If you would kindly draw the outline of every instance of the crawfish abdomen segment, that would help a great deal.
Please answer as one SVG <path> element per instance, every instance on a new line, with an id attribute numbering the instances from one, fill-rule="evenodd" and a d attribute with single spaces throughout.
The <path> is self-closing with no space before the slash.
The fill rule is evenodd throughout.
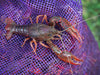
<path id="1" fill-rule="evenodd" d="M 21 34 L 24 35 L 28 35 L 29 33 L 29 26 L 23 26 L 17 25 L 19 26 L 15 26 L 12 28 L 12 32 L 15 33 Z"/>

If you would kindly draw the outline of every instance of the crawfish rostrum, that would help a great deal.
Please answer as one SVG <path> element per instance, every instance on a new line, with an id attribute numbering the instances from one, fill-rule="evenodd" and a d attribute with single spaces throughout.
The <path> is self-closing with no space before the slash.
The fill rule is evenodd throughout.
<path id="1" fill-rule="evenodd" d="M 62 17 L 55 16 L 49 19 L 49 23 L 48 24 L 47 17 L 46 15 L 38 15 L 36 18 L 36 23 L 33 24 L 32 21 L 31 22 L 32 24 L 30 25 L 21 25 L 23 26 L 18 25 L 12 20 L 10 18 L 6 18 L 5 23 L 7 24 L 5 28 L 7 32 L 6 35 L 7 40 L 10 39 L 13 33 L 21 34 L 28 37 L 28 38 L 25 39 L 23 45 L 22 43 L 22 48 L 23 46 L 27 40 L 29 40 L 31 37 L 32 41 L 30 41 L 30 45 L 32 48 L 35 54 L 36 54 L 37 45 L 37 41 L 38 42 L 43 46 L 47 48 L 49 48 L 55 53 L 57 57 L 65 62 L 70 63 L 74 65 L 79 65 L 81 64 L 77 62 L 80 61 L 84 61 L 80 59 L 73 55 L 69 52 L 65 50 L 63 51 L 62 51 L 54 44 L 53 44 L 51 40 L 56 40 L 60 38 L 61 40 L 61 35 L 60 37 L 61 32 L 62 31 L 60 31 L 55 28 L 55 24 L 59 22 L 61 22 L 59 23 L 63 26 L 67 26 L 67 28 L 71 26 L 72 26 L 69 30 L 65 30 L 68 32 L 80 42 L 81 40 L 82 42 L 82 40 L 78 31 L 75 27 L 71 25 L 72 24 L 65 19 L 66 18 L 60 18 Z M 42 23 L 38 23 L 38 18 L 42 16 L 44 16 L 42 20 Z M 44 24 L 43 23 L 44 19 L 46 21 L 48 25 Z M 46 41 L 49 46 L 46 45 L 42 42 L 45 41 Z M 35 49 L 32 44 L 33 42 L 35 45 Z M 72 61 L 74 60 L 78 61 L 76 62 Z M 57 36 L 56 38 L 53 36 Z"/>

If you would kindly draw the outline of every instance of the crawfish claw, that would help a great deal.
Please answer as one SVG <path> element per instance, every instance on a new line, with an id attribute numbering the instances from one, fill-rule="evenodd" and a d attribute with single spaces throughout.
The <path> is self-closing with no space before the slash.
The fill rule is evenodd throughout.
<path id="1" fill-rule="evenodd" d="M 77 61 L 82 61 L 83 63 L 83 60 L 76 57 L 77 56 L 72 55 L 72 58 Z"/>
<path id="2" fill-rule="evenodd" d="M 70 64 L 77 65 L 81 65 L 81 63 L 78 63 L 78 61 L 82 61 L 83 63 L 83 60 L 76 57 L 77 56 L 71 55 L 73 56 L 68 56 L 68 61 Z M 75 60 L 76 62 L 74 62 Z M 74 61 L 73 62 L 73 60 L 74 60 Z"/>
<path id="3" fill-rule="evenodd" d="M 78 61 L 83 62 L 83 60 L 78 58 L 70 53 L 71 52 L 65 51 L 64 51 L 57 57 L 64 61 L 74 65 L 80 65 L 82 64 L 77 62 L 80 62 Z M 75 61 L 75 62 L 74 63 L 74 61 Z"/>

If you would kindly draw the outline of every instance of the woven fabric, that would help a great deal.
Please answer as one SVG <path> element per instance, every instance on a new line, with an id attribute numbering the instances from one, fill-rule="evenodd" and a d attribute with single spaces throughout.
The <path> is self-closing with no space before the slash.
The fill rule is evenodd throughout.
<path id="1" fill-rule="evenodd" d="M 80 43 L 73 37 L 67 32 L 62 33 L 62 39 L 64 43 L 66 50 L 71 51 L 72 54 L 79 58 L 84 60 L 85 61 L 81 62 L 81 65 L 71 65 L 61 60 L 53 53 L 51 49 L 46 48 L 42 46 L 38 43 L 37 51 L 37 55 L 36 55 L 31 51 L 33 51 L 29 44 L 30 40 L 26 42 L 24 46 L 22 48 L 21 46 L 25 38 L 24 36 L 16 34 L 13 34 L 10 40 L 7 40 L 5 37 L 6 32 L 5 28 L 6 24 L 5 25 L 4 20 L 8 17 L 12 19 L 15 22 L 20 25 L 24 25 L 31 24 L 30 20 L 27 18 L 23 18 L 25 17 L 29 17 L 29 15 L 32 19 L 33 23 L 36 23 L 36 16 L 46 14 L 48 17 L 48 21 L 51 17 L 55 16 L 59 16 L 63 18 L 65 18 L 73 25 L 82 21 L 82 4 L 80 0 L 1 0 L 3 1 L 0 0 L 0 75 L 7 75 L 9 74 L 14 75 L 12 74 L 19 75 L 23 75 L 21 74 L 30 75 L 34 75 L 32 74 L 39 75 L 73 75 L 71 74 L 78 75 L 99 75 L 100 73 L 100 64 L 99 66 L 100 60 L 100 52 L 97 43 L 94 38 L 86 23 L 84 22 L 80 23 L 75 26 L 78 30 L 82 38 L 82 43 Z M 63 49 L 63 45 L 62 47 L 61 41 L 57 40 L 53 42 L 56 44 L 62 51 Z M 41 19 L 39 19 L 39 22 L 41 22 Z"/>

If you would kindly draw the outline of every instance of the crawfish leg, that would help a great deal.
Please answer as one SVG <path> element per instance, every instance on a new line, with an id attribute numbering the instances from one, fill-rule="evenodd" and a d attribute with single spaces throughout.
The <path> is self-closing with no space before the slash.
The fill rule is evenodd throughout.
<path id="1" fill-rule="evenodd" d="M 36 23 L 38 23 L 39 16 L 40 17 L 44 15 L 38 15 L 36 18 Z"/>
<path id="2" fill-rule="evenodd" d="M 57 40 L 60 39 L 61 39 L 61 35 L 58 34 L 53 36 L 59 36 L 56 38 L 53 37 L 52 39 L 56 40 L 57 38 Z"/>
<path id="3" fill-rule="evenodd" d="M 31 47 L 33 50 L 36 55 L 37 43 L 35 39 L 34 38 L 30 43 Z M 35 50 L 32 44 L 34 41 L 35 46 Z"/>
<path id="4" fill-rule="evenodd" d="M 32 24 L 33 24 L 32 19 L 30 16 L 28 17 L 22 17 L 25 18 L 29 18 L 31 23 Z"/>
<path id="5" fill-rule="evenodd" d="M 60 40 L 60 38 L 52 38 L 52 40 Z"/>
<path id="6" fill-rule="evenodd" d="M 60 39 L 62 41 L 61 35 L 57 34 L 56 36 L 60 37 L 58 38 L 52 38 L 55 40 Z"/>
<path id="7" fill-rule="evenodd" d="M 30 16 L 29 18 L 31 22 L 31 24 L 33 24 L 32 19 Z"/>
<path id="8" fill-rule="evenodd" d="M 42 20 L 42 24 L 44 20 L 45 20 L 48 25 L 47 16 L 48 15 L 44 15 L 43 19 Z"/>
<path id="9" fill-rule="evenodd" d="M 42 41 L 38 42 L 43 46 L 47 48 L 50 48 L 46 45 L 42 42 Z"/>
<path id="10" fill-rule="evenodd" d="M 38 23 L 39 19 L 38 21 L 39 17 L 44 16 L 42 20 L 42 24 L 45 19 L 46 23 L 48 23 L 47 18 L 47 16 L 45 15 L 38 15 L 36 18 L 36 23 Z"/>
<path id="11" fill-rule="evenodd" d="M 30 39 L 31 38 L 26 38 L 21 46 L 22 47 L 23 47 L 26 41 Z"/>

